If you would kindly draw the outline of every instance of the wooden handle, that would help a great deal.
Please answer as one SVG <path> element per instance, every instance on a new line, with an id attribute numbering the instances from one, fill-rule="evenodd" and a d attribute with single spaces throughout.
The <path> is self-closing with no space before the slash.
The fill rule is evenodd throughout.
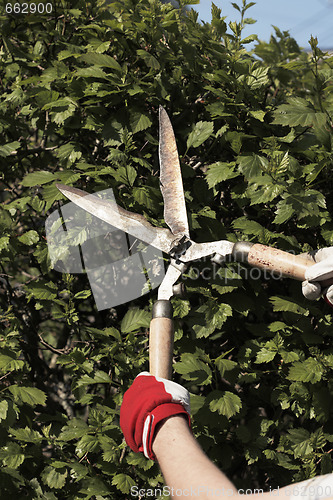
<path id="1" fill-rule="evenodd" d="M 172 315 L 172 310 L 170 302 L 165 300 L 159 300 L 154 304 L 153 313 L 153 318 L 150 323 L 149 342 L 149 369 L 150 373 L 156 376 L 168 379 L 171 379 L 172 373 L 173 343 L 174 345 L 174 329 Z"/>
<path id="2" fill-rule="evenodd" d="M 233 256 L 237 261 L 248 262 L 251 266 L 266 270 L 273 271 L 281 276 L 288 277 L 301 281 L 305 281 L 305 272 L 308 267 L 314 265 L 314 262 L 310 255 L 305 254 L 301 255 L 296 255 L 271 247 L 259 244 L 254 244 L 247 242 L 239 242 L 235 244 L 233 251 Z M 333 279 L 319 281 L 324 288 L 333 284 Z"/>

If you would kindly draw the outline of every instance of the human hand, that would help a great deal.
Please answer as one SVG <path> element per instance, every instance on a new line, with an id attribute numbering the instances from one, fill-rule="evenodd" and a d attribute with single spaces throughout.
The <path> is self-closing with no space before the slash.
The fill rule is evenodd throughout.
<path id="1" fill-rule="evenodd" d="M 305 297 L 310 300 L 318 299 L 322 293 L 326 301 L 333 307 L 333 285 L 325 288 L 321 285 L 321 281 L 333 278 L 333 247 L 327 247 L 319 250 L 313 253 L 313 258 L 316 264 L 307 268 L 305 275 L 306 280 L 302 284 L 302 292 Z"/>
<path id="2" fill-rule="evenodd" d="M 169 417 L 179 414 L 184 414 L 188 420 L 190 427 L 190 397 L 188 392 L 185 388 L 178 384 L 169 380 L 153 376 L 147 372 L 142 372 L 135 379 L 133 383 L 124 395 L 123 402 L 120 411 L 120 425 L 125 437 L 127 443 L 134 452 L 143 452 L 147 458 L 156 459 L 152 450 L 152 445 L 155 435 L 157 424 Z"/>

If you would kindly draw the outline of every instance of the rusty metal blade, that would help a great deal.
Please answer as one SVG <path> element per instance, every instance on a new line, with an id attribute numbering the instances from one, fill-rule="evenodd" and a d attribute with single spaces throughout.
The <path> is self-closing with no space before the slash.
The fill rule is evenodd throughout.
<path id="1" fill-rule="evenodd" d="M 181 172 L 176 142 L 171 122 L 164 108 L 160 106 L 159 111 L 159 150 L 160 172 L 160 184 L 164 202 L 164 218 L 166 223 L 169 227 L 174 235 L 183 234 L 189 236 L 189 231 Z"/>
<path id="2" fill-rule="evenodd" d="M 59 184 L 55 185 L 61 192 L 65 196 L 76 205 L 95 216 L 116 228 L 122 230 L 144 242 L 149 244 L 162 251 L 168 253 L 173 246 L 174 236 L 167 228 L 157 228 L 151 225 L 143 216 L 127 211 L 116 204 L 114 200 L 100 198 L 94 194 L 90 194 L 76 188 L 70 186 Z"/>

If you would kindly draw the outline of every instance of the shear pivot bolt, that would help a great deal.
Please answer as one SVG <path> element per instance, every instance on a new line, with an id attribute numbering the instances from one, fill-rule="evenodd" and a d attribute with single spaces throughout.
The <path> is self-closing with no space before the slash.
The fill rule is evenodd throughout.
<path id="1" fill-rule="evenodd" d="M 180 283 L 176 285 L 173 285 L 172 290 L 174 296 L 184 297 L 186 292 L 186 288 L 184 284 L 185 283 Z"/>

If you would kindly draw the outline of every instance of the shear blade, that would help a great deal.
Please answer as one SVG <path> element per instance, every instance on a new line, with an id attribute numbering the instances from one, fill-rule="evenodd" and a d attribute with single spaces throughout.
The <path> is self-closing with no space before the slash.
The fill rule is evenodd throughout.
<path id="1" fill-rule="evenodd" d="M 176 142 L 172 125 L 168 115 L 163 107 L 159 107 L 159 133 L 160 137 L 159 142 L 160 178 L 160 186 L 164 201 L 164 220 L 174 235 L 184 234 L 189 237 L 189 231 L 187 215 L 184 194 L 180 165 Z"/>
<path id="2" fill-rule="evenodd" d="M 100 198 L 94 194 L 90 194 L 76 188 L 70 186 L 59 184 L 55 185 L 61 192 L 65 196 L 76 205 L 95 216 L 116 228 L 121 230 L 162 251 L 168 253 L 172 247 L 175 237 L 167 228 L 157 228 L 151 225 L 143 216 L 127 211 L 116 204 L 113 200 Z"/>

